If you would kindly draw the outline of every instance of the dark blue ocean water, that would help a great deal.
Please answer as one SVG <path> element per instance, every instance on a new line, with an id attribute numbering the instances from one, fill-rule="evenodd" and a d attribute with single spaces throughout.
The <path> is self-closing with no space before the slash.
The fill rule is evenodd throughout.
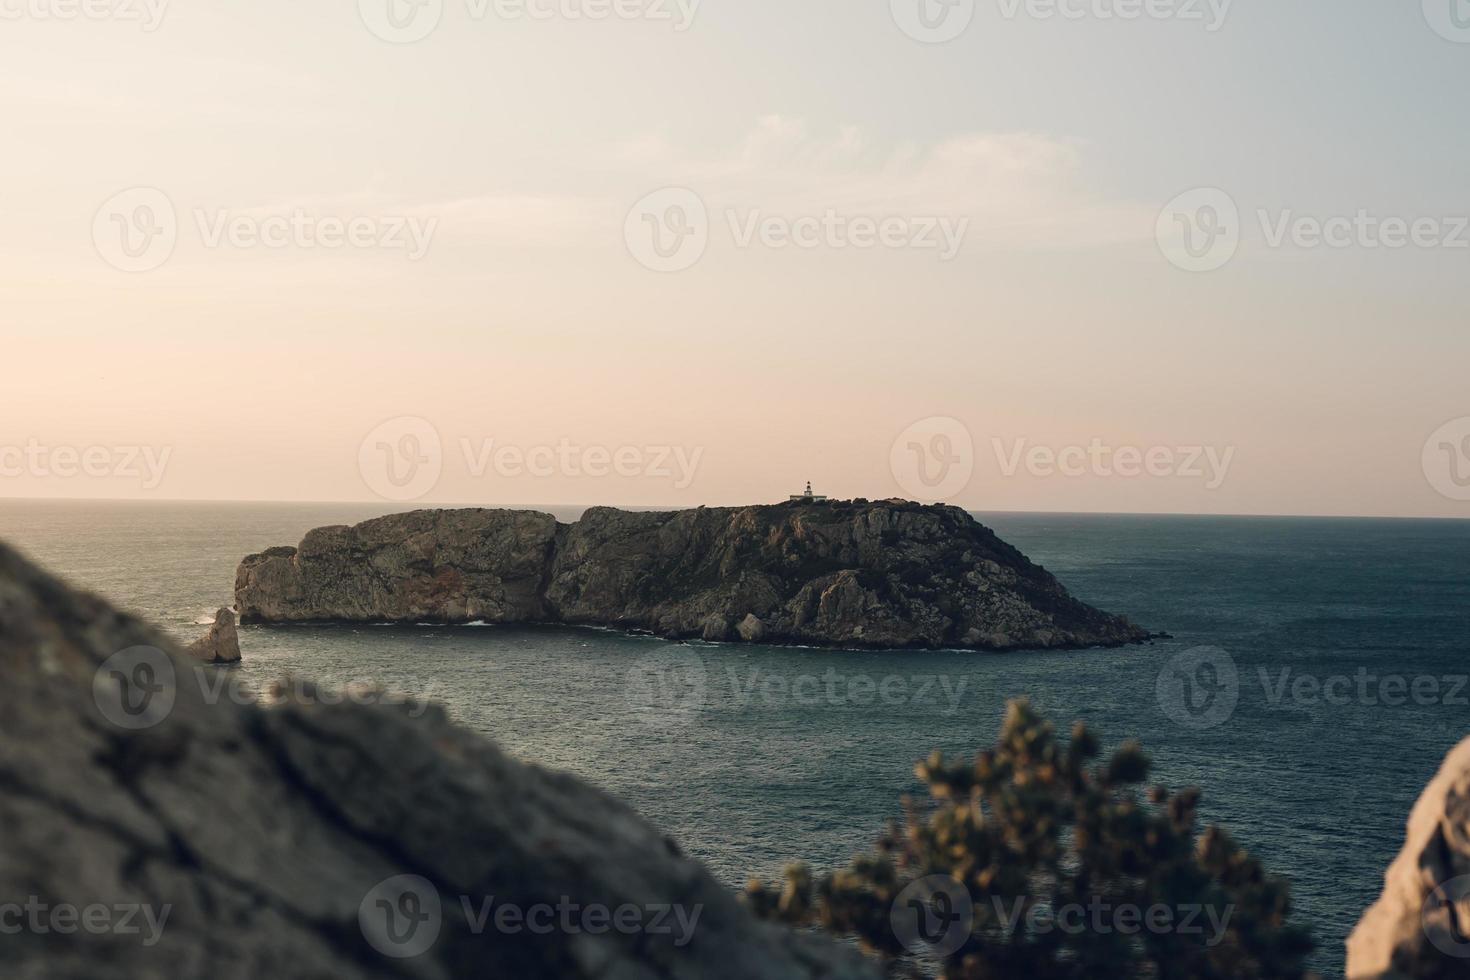
<path id="1" fill-rule="evenodd" d="M 1312 924 L 1321 946 L 1315 965 L 1331 975 L 1341 971 L 1343 939 L 1378 889 L 1412 803 L 1449 748 L 1470 732 L 1470 522 L 1313 519 L 978 514 L 1086 600 L 1176 638 L 1124 650 L 996 655 L 953 653 L 861 653 L 677 644 L 590 630 L 498 628 L 246 628 L 244 676 L 263 681 L 287 670 L 335 683 L 370 681 L 443 700 L 460 720 L 528 759 L 580 774 L 632 803 L 734 887 L 753 874 L 772 876 L 793 856 L 832 867 L 867 845 L 915 784 L 912 764 L 934 747 L 967 754 L 993 740 L 1008 698 L 1026 696 L 1061 726 L 1085 718 L 1111 745 L 1129 736 L 1144 741 L 1163 783 L 1204 788 L 1203 811 L 1293 882 L 1299 918 Z M 235 565 L 245 553 L 295 541 L 311 526 L 362 520 L 385 510 L 371 505 L 148 504 L 0 502 L 0 535 L 59 572 L 187 637 L 230 596 Z M 1180 655 L 1208 644 L 1208 674 Z M 670 678 L 686 683 L 671 703 L 656 684 Z M 1191 713 L 1181 696 L 1183 678 L 1195 682 Z"/>

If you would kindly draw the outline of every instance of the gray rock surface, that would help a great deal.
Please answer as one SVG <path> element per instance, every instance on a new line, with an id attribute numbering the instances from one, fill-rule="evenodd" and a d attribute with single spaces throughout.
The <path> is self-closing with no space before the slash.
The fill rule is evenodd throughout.
<path id="1" fill-rule="evenodd" d="M 244 622 L 551 622 L 645 630 L 669 637 L 867 648 L 953 648 L 996 649 L 1113 646 L 1147 639 L 1148 631 L 1073 599 L 1055 578 L 958 508 L 893 501 L 855 501 L 650 512 L 592 508 L 577 522 L 561 526 L 548 514 L 488 510 L 422 511 L 311 531 L 297 548 L 278 548 L 244 559 L 237 574 L 236 599 Z"/>
<path id="2" fill-rule="evenodd" d="M 743 641 L 750 642 L 759 642 L 764 639 L 766 631 L 764 624 L 759 618 L 752 613 L 747 615 L 737 626 L 737 631 Z"/>
<path id="3" fill-rule="evenodd" d="M 226 664 L 237 663 L 242 659 L 235 616 L 234 612 L 227 608 L 222 608 L 217 611 L 215 620 L 206 635 L 188 645 L 185 651 L 193 658 L 210 664 Z"/>
<path id="4" fill-rule="evenodd" d="M 297 548 L 277 548 L 246 558 L 237 572 L 236 594 L 242 622 L 319 620 L 336 621 L 487 621 L 510 623 L 545 619 L 544 581 L 559 527 L 552 515 L 511 510 L 456 510 L 396 514 L 350 527 L 336 526 L 310 530 Z"/>
<path id="5" fill-rule="evenodd" d="M 1408 821 L 1404 847 L 1389 867 L 1381 896 L 1365 914 L 1347 941 L 1347 976 L 1353 980 L 1372 977 L 1376 980 L 1445 980 L 1470 976 L 1470 742 L 1468 738 L 1451 752 L 1414 807 Z"/>
<path id="6" fill-rule="evenodd" d="M 323 704 L 306 685 L 270 709 L 211 695 L 219 673 L 193 661 L 162 632 L 66 586 L 0 545 L 0 903 L 32 908 L 21 931 L 0 937 L 0 974 L 10 980 L 112 980 L 116 978 L 603 978 L 864 978 L 870 966 L 841 946 L 757 922 L 699 865 L 620 802 L 572 778 L 514 761 L 492 744 L 451 724 L 439 710 L 382 697 L 379 703 Z M 488 897 L 527 909 L 543 903 L 700 909 L 691 940 L 679 946 L 676 933 L 555 930 L 549 936 L 474 925 Z M 513 517 L 493 525 L 512 538 L 535 536 L 536 519 Z M 503 595 L 516 602 L 513 575 Z"/>

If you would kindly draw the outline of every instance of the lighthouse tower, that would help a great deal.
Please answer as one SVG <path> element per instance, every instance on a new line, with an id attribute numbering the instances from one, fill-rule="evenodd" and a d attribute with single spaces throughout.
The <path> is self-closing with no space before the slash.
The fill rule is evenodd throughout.
<path id="1" fill-rule="evenodd" d="M 789 502 L 803 502 L 810 503 L 827 501 L 828 497 L 824 495 L 817 495 L 813 493 L 812 484 L 808 480 L 804 493 L 790 495 Z"/>

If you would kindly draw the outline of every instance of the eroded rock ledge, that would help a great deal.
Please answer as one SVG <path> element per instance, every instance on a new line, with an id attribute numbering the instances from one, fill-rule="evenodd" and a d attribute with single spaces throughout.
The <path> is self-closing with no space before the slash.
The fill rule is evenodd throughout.
<path id="1" fill-rule="evenodd" d="M 558 623 L 646 630 L 668 637 L 863 648 L 959 648 L 995 650 L 1123 645 L 1148 639 L 1148 631 L 1073 599 L 1055 578 L 959 508 L 894 501 L 855 501 L 647 512 L 594 508 L 570 525 L 538 512 L 482 509 L 420 511 L 309 531 L 298 547 L 276 548 L 245 558 L 237 571 L 236 600 L 243 622 Z"/>

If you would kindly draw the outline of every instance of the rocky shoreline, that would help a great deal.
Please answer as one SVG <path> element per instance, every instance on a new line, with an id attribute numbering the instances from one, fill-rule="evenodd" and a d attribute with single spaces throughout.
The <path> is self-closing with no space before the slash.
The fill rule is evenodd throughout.
<path id="1" fill-rule="evenodd" d="M 236 576 L 236 601 L 241 623 L 533 623 L 598 626 L 648 632 L 668 638 L 848 648 L 1007 650 L 1112 647 L 1148 641 L 1149 631 L 1074 599 L 1055 578 L 959 508 L 898 501 L 853 500 L 645 513 L 594 507 L 570 525 L 535 511 L 469 509 L 419 511 L 309 531 L 298 547 L 278 547 L 243 559 Z"/>

